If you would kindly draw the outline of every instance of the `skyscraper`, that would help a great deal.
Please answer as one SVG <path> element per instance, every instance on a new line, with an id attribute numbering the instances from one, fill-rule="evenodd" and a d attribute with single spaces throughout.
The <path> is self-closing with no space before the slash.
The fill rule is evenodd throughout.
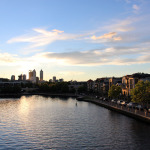
<path id="1" fill-rule="evenodd" d="M 36 83 L 36 72 L 34 68 L 33 73 L 33 82 Z"/>
<path id="2" fill-rule="evenodd" d="M 40 75 L 40 81 L 43 81 L 43 72 L 41 68 Z"/>
<path id="3" fill-rule="evenodd" d="M 32 72 L 32 70 L 29 70 L 29 80 L 33 82 L 34 83 L 36 83 L 36 73 L 35 68 Z"/>
<path id="4" fill-rule="evenodd" d="M 23 75 L 23 79 L 25 82 L 26 78 L 26 75 L 24 73 Z"/>
<path id="5" fill-rule="evenodd" d="M 31 70 L 29 70 L 29 80 L 32 80 L 33 78 L 33 71 Z"/>

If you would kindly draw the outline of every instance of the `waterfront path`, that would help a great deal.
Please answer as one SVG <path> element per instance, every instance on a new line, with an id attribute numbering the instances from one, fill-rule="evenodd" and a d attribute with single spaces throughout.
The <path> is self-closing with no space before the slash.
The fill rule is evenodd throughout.
<path id="1" fill-rule="evenodd" d="M 129 107 L 124 106 L 114 103 L 113 103 L 110 101 L 105 101 L 98 99 L 97 99 L 93 97 L 87 97 L 89 98 L 84 98 L 83 101 L 85 101 L 97 104 L 103 107 L 107 108 L 111 110 L 116 111 L 125 115 L 132 117 L 132 118 L 140 120 L 145 122 L 150 123 L 150 113 L 146 112 L 148 111 L 143 111 L 132 108 L 127 108 Z"/>

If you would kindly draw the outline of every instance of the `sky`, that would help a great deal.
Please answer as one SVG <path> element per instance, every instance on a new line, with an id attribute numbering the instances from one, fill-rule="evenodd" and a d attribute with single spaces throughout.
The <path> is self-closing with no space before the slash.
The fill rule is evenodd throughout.
<path id="1" fill-rule="evenodd" d="M 17 80 L 19 74 L 26 74 L 28 79 L 28 71 L 35 69 L 38 77 L 41 69 L 44 71 L 44 80 L 49 80 L 56 75 L 57 79 L 62 78 L 66 81 L 72 80 L 83 81 L 104 77 L 119 77 L 138 72 L 150 73 L 150 0 L 0 0 L 0 69 L 1 67 L 0 76 L 2 78 L 11 78 L 11 75 L 15 75 Z"/>

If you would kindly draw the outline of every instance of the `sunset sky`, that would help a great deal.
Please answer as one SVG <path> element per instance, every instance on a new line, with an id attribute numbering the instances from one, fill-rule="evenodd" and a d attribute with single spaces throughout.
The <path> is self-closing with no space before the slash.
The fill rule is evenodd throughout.
<path id="1" fill-rule="evenodd" d="M 28 71 L 35 69 L 38 77 L 41 69 L 44 71 L 44 79 L 48 80 L 54 76 L 58 78 L 64 78 L 65 81 L 72 80 L 85 81 L 102 77 L 110 77 L 115 76 L 117 77 L 138 72 L 150 73 L 150 0 L 0 0 L 0 69 L 1 67 L 0 77 L 10 78 L 12 74 L 16 76 L 17 79 L 19 74 L 27 74 L 28 79 Z"/>

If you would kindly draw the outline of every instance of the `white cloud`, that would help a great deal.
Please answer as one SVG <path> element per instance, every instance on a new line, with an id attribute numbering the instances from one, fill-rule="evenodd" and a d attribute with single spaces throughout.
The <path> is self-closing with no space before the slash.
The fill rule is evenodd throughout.
<path id="1" fill-rule="evenodd" d="M 29 43 L 30 45 L 22 49 L 25 51 L 24 53 L 36 52 L 37 49 L 37 53 L 39 51 L 41 51 L 41 49 L 39 50 L 38 48 L 52 43 L 58 40 L 64 40 L 75 39 L 82 36 L 83 35 L 79 35 L 67 34 L 63 32 L 65 31 L 59 31 L 61 30 L 54 29 L 50 31 L 44 30 L 45 29 L 43 29 L 37 28 L 33 29 L 34 33 L 21 36 L 13 38 L 7 41 L 8 44 L 13 43 L 20 42 Z"/>
<path id="2" fill-rule="evenodd" d="M 139 10 L 141 8 L 137 5 L 135 4 L 131 7 L 135 10 Z"/>
<path id="3" fill-rule="evenodd" d="M 133 11 L 135 14 L 139 12 L 140 8 L 138 5 L 135 4 L 132 6 L 133 10 Z"/>
<path id="4" fill-rule="evenodd" d="M 104 35 L 97 37 L 95 35 L 90 38 L 93 40 L 99 40 L 99 42 L 107 42 L 108 41 L 106 40 L 111 41 L 109 40 L 118 41 L 122 40 L 122 38 L 118 36 L 118 37 L 114 35 L 118 35 L 117 34 L 116 32 L 108 32 L 110 33 L 105 33 Z M 106 41 L 104 41 L 104 40 L 105 40 Z"/>

